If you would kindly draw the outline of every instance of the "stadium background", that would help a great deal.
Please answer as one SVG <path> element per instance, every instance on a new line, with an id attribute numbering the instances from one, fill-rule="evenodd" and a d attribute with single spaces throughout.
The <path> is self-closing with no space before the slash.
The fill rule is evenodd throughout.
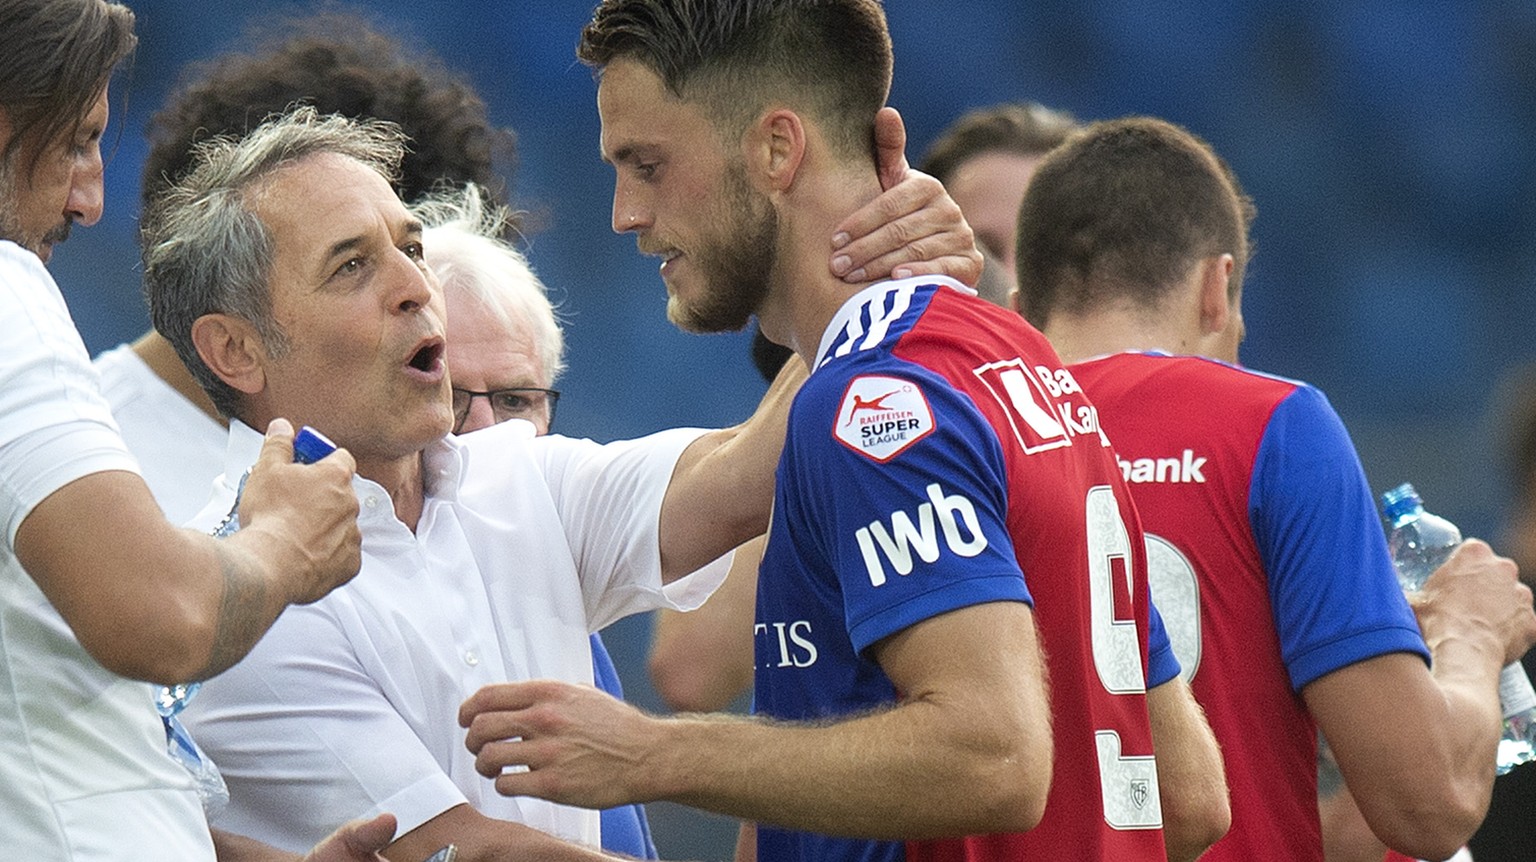
<path id="1" fill-rule="evenodd" d="M 1227 158 L 1258 205 L 1257 249 L 1245 290 L 1245 365 L 1317 383 L 1328 393 L 1360 446 L 1373 489 L 1414 480 L 1430 505 L 1474 535 L 1495 535 L 1507 493 L 1500 426 L 1507 377 L 1536 356 L 1536 62 L 1536 5 L 1519 0 L 1456 3 L 1359 0 L 1349 3 L 1081 0 L 893 2 L 887 5 L 897 57 L 891 102 L 907 117 L 913 161 L 948 122 L 970 107 L 1030 98 L 1089 119 L 1153 113 L 1191 128 Z M 608 441 L 678 425 L 718 426 L 744 418 L 762 391 L 742 336 L 685 337 L 666 323 L 656 266 L 608 228 L 612 172 L 598 160 L 594 82 L 571 50 L 591 7 L 580 0 L 412 3 L 375 0 L 366 12 L 383 30 L 436 55 L 480 89 L 496 123 L 515 128 L 519 141 L 513 197 L 543 227 L 529 239 L 528 254 L 560 306 L 570 349 L 557 430 Z M 135 237 L 144 123 L 172 88 L 186 63 L 239 47 L 261 22 L 316 7 L 260 0 L 227 6 L 187 0 L 133 0 L 142 41 L 132 69 L 113 93 L 106 217 L 61 248 L 52 266 L 92 353 L 137 336 L 148 325 L 139 293 Z M 723 857 L 731 830 L 728 822 L 653 805 L 656 836 L 665 857 Z M 621 622 L 606 635 L 633 701 L 658 706 L 642 670 L 648 621 Z"/>

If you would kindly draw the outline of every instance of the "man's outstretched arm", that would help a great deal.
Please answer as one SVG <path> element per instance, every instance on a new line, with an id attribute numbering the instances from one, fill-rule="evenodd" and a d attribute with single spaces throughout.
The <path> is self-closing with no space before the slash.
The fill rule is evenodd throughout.
<path id="1" fill-rule="evenodd" d="M 654 717 L 589 687 L 544 681 L 487 686 L 467 701 L 459 714 L 479 769 L 505 795 L 528 795 L 589 807 L 663 799 L 760 822 L 827 834 L 897 840 L 1028 830 L 1042 817 L 1051 775 L 1051 725 L 1042 663 L 1031 608 L 1016 601 L 969 606 L 918 623 L 870 647 L 877 661 L 905 697 L 888 708 L 829 724 L 784 723 L 727 716 Z M 528 772 L 503 772 L 522 765 Z"/>
<path id="2" fill-rule="evenodd" d="M 83 647 L 103 666 L 120 675 L 163 683 L 201 680 L 220 672 L 244 656 L 288 604 L 314 601 L 355 575 L 360 565 L 360 536 L 356 524 L 357 504 L 350 483 L 355 467 L 350 454 L 341 449 L 313 465 L 292 464 L 292 427 L 280 419 L 271 431 L 242 499 L 242 531 L 222 541 L 168 524 L 140 476 L 122 470 L 92 473 L 61 487 L 35 506 L 16 530 L 15 551 L 24 568 L 71 627 Z"/>

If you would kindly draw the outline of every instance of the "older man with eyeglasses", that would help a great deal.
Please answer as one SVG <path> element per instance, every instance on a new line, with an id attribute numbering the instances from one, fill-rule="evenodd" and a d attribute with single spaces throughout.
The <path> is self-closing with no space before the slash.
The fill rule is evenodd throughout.
<path id="1" fill-rule="evenodd" d="M 539 437 L 551 431 L 560 392 L 551 387 L 564 369 L 564 337 L 545 288 L 521 253 L 501 240 L 505 213 L 489 204 L 475 186 L 417 203 L 413 209 L 426 225 L 423 236 L 427 262 L 440 279 L 448 315 L 448 347 L 445 358 L 453 388 L 454 434 L 468 433 L 516 419 L 529 421 Z M 602 811 L 600 831 L 603 849 L 643 859 L 658 858 L 644 806 L 635 804 Z M 590 634 L 594 684 L 615 697 L 624 697 L 620 676 L 599 633 Z"/>
<path id="2" fill-rule="evenodd" d="M 560 392 L 551 386 L 563 371 L 563 335 L 542 284 L 533 273 L 524 257 L 500 239 L 502 212 L 488 205 L 480 190 L 473 187 L 432 197 L 412 207 L 425 224 L 426 259 L 442 286 L 450 327 L 446 361 L 452 385 L 453 432 L 460 435 L 518 418 L 532 423 L 538 436 L 550 433 Z"/>
<path id="3" fill-rule="evenodd" d="M 540 434 L 547 433 L 552 426 L 556 406 L 561 393 L 553 388 L 520 386 L 480 391 L 455 386 L 452 390 L 452 405 L 455 418 L 454 433 L 464 433 L 514 419 L 523 419 L 534 423 Z M 476 398 L 484 398 L 485 409 L 475 410 Z"/>

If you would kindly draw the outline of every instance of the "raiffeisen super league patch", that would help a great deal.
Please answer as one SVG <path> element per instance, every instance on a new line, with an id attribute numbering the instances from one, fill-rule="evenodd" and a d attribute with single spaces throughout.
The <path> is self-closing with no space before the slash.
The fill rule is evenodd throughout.
<path id="1" fill-rule="evenodd" d="M 856 378 L 849 383 L 835 421 L 834 434 L 842 443 L 857 452 L 879 462 L 888 461 L 934 430 L 934 420 L 931 408 L 918 385 L 910 380 L 880 375 L 865 375 Z"/>

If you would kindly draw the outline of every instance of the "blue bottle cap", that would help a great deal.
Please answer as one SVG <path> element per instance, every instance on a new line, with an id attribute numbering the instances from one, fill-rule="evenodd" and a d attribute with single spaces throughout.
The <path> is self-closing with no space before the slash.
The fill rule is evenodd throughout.
<path id="1" fill-rule="evenodd" d="M 1383 493 L 1381 499 L 1384 513 L 1388 520 L 1393 521 L 1422 508 L 1422 501 L 1411 483 L 1403 483 L 1397 487 Z"/>
<path id="2" fill-rule="evenodd" d="M 336 447 L 330 440 L 310 426 L 303 426 L 296 434 L 294 440 L 294 459 L 296 463 L 312 464 L 334 451 Z"/>

